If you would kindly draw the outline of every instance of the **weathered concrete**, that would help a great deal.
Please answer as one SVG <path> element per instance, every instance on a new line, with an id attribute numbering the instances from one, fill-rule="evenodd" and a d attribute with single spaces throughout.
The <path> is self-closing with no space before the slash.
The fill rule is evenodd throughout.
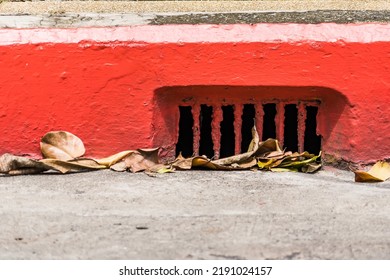
<path id="1" fill-rule="evenodd" d="M 330 170 L 313 175 L 289 173 L 239 172 L 208 172 L 198 171 L 159 175 L 155 178 L 142 174 L 117 173 L 109 171 L 64 175 L 49 175 L 10 177 L 0 177 L 0 259 L 7 259 L 390 259 L 390 237 L 388 233 L 390 226 L 390 182 L 375 184 L 354 183 L 352 172 Z"/>
<path id="2" fill-rule="evenodd" d="M 245 24 L 268 23 L 294 23 L 315 24 L 328 22 L 339 23 L 356 23 L 373 22 L 384 23 L 390 21 L 390 10 L 379 11 L 337 10 L 323 10 L 319 11 L 272 12 L 268 11 L 258 12 L 232 12 L 228 13 L 192 12 L 182 13 L 184 12 L 167 12 L 163 13 L 159 12 L 127 13 L 98 13 L 90 12 L 66 13 L 26 14 L 0 14 L 0 28 L 52 28 L 50 27 L 63 28 L 98 27 L 120 26 L 143 25 L 148 24 L 152 25 L 175 24 Z"/>
<path id="3" fill-rule="evenodd" d="M 211 12 L 264 11 L 297 11 L 330 10 L 390 10 L 390 2 L 382 0 L 377 1 L 369 0 L 345 0 L 341 1 L 335 0 L 324 0 L 320 1 L 312 0 L 290 0 L 284 1 L 271 0 L 249 1 L 227 1 L 41 1 L 13 2 L 5 1 L 0 4 L 0 13 L 15 14 L 41 14 L 46 13 L 57 14 L 67 12 L 74 13 L 85 12 L 108 13 L 134 13 L 157 12 Z"/>

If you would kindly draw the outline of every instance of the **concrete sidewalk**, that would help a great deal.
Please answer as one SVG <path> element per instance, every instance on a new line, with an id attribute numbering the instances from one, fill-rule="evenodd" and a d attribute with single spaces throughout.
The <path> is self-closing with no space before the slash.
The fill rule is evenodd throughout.
<path id="1" fill-rule="evenodd" d="M 117 173 L 108 171 L 63 175 L 46 175 L 11 177 L 0 177 L 0 218 L 2 222 L 0 234 L 0 259 L 7 259 L 390 259 L 390 237 L 388 233 L 390 226 L 390 182 L 375 184 L 353 183 L 353 173 L 331 169 L 313 175 L 293 173 L 247 172 L 220 172 L 198 171 L 159 175 L 155 178 L 142 174 Z"/>

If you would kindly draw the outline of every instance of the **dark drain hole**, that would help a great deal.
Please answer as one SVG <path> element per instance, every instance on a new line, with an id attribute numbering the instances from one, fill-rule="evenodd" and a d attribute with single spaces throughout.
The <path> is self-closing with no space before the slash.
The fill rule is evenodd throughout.
<path id="1" fill-rule="evenodd" d="M 305 124 L 304 145 L 304 149 L 309 152 L 312 153 L 317 154 L 320 152 L 321 148 L 321 136 L 316 134 L 317 124 L 317 119 L 318 107 L 314 106 L 306 106 L 306 119 Z"/>
<path id="2" fill-rule="evenodd" d="M 263 141 L 268 139 L 269 138 L 276 138 L 276 126 L 275 122 L 276 112 L 276 104 L 272 103 L 268 103 L 270 104 L 264 104 L 263 107 L 264 114 L 263 121 L 263 128 L 262 139 Z"/>
<path id="3" fill-rule="evenodd" d="M 200 133 L 199 154 L 201 155 L 205 155 L 209 158 L 212 158 L 214 155 L 213 143 L 212 138 L 212 124 L 213 106 L 201 105 L 199 125 L 200 125 Z"/>
<path id="4" fill-rule="evenodd" d="M 234 122 L 234 108 L 231 104 L 227 106 L 222 106 L 223 117 L 223 121 L 222 121 L 220 126 L 221 136 L 221 142 L 220 157 L 222 158 L 234 155 L 235 151 L 235 145 Z"/>
<path id="5" fill-rule="evenodd" d="M 181 152 L 184 157 L 191 157 L 194 153 L 194 134 L 193 130 L 194 122 L 191 106 L 179 106 L 179 130 L 178 141 L 176 145 L 176 156 Z M 221 138 L 220 147 L 220 158 L 231 156 L 235 154 L 235 136 L 234 127 L 235 123 L 234 114 L 234 105 L 221 106 L 223 117 L 220 127 Z M 199 155 L 205 155 L 209 158 L 214 158 L 214 147 L 212 137 L 213 106 L 201 105 L 200 109 L 199 120 L 200 131 L 199 150 Z M 298 107 L 294 104 L 287 104 L 284 108 L 284 147 L 288 150 L 293 152 L 298 151 Z M 321 149 L 321 136 L 316 134 L 317 122 L 318 106 L 305 106 L 306 114 L 304 137 L 304 150 L 317 155 Z M 254 104 L 244 104 L 241 119 L 241 135 L 242 139 L 241 144 L 241 152 L 246 152 L 252 138 L 251 130 L 254 124 L 254 120 L 256 116 L 256 112 Z M 263 134 L 262 141 L 271 138 L 276 138 L 276 126 L 275 119 L 277 111 L 275 103 L 263 104 L 264 115 L 263 122 Z"/>
<path id="6" fill-rule="evenodd" d="M 192 130 L 194 122 L 192 113 L 191 109 L 192 110 L 191 106 L 179 106 L 180 117 L 179 122 L 179 134 L 178 141 L 176 147 L 176 156 L 178 156 L 180 152 L 181 152 L 184 157 L 189 157 L 193 155 L 193 130 Z"/>
<path id="7" fill-rule="evenodd" d="M 242 121 L 241 133 L 242 135 L 241 149 L 241 153 L 247 152 L 250 143 L 252 139 L 252 127 L 254 126 L 255 112 L 256 114 L 255 107 L 253 104 L 244 104 L 243 108 Z"/>
<path id="8" fill-rule="evenodd" d="M 284 148 L 288 151 L 290 151 L 294 152 L 298 151 L 298 110 L 296 105 L 294 104 L 287 104 L 289 105 L 285 105 L 284 124 Z"/>

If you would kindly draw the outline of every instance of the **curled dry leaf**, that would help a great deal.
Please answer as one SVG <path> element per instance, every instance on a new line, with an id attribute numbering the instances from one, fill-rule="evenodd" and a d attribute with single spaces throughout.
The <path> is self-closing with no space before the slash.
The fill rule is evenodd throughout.
<path id="1" fill-rule="evenodd" d="M 364 171 L 360 170 L 354 171 L 355 175 L 355 181 L 358 182 L 381 182 L 385 181 L 390 178 L 390 164 L 384 161 L 378 161 L 371 168 L 369 171 Z"/>
<path id="2" fill-rule="evenodd" d="M 258 133 L 256 127 L 255 123 L 251 130 L 252 134 L 252 139 L 249 145 L 247 152 L 253 152 L 258 150 L 260 141 Z"/>
<path id="3" fill-rule="evenodd" d="M 0 173 L 12 175 L 33 174 L 40 173 L 48 168 L 43 164 L 38 161 L 24 157 L 14 155 L 6 153 L 0 156 Z"/>
<path id="4" fill-rule="evenodd" d="M 121 161 L 123 159 L 135 151 L 131 150 L 127 150 L 129 151 L 123 151 L 105 158 L 100 159 L 96 159 L 96 162 L 102 165 L 104 165 L 108 167 L 110 167 Z"/>
<path id="5" fill-rule="evenodd" d="M 184 158 L 181 153 L 177 156 L 177 157 L 171 164 L 173 167 L 179 170 L 190 170 L 192 166 L 192 159 L 194 158 Z"/>
<path id="6" fill-rule="evenodd" d="M 44 158 L 56 159 L 65 161 L 80 157 L 85 154 L 85 148 L 83 143 L 80 138 L 71 133 L 64 131 L 53 131 L 44 135 L 40 143 L 41 151 Z"/>
<path id="7" fill-rule="evenodd" d="M 155 148 L 151 149 L 139 149 L 130 154 L 126 157 L 123 159 L 125 163 L 127 168 L 133 173 L 150 169 L 153 165 L 159 164 L 159 159 L 158 154 L 159 148 Z"/>

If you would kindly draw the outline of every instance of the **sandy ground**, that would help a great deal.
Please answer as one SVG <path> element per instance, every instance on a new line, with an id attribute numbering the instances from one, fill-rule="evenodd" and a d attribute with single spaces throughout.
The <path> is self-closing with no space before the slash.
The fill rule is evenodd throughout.
<path id="1" fill-rule="evenodd" d="M 0 259 L 390 259 L 390 182 L 375 184 L 353 183 L 353 173 L 331 169 L 314 175 L 290 173 L 244 172 L 216 172 L 198 171 L 159 175 L 155 178 L 142 174 L 118 173 L 108 171 L 63 175 L 45 175 L 10 177 L 0 177 Z"/>
<path id="2" fill-rule="evenodd" d="M 374 1 L 346 0 L 342 1 L 334 0 L 311 0 L 279 1 L 266 0 L 264 1 L 63 1 L 13 2 L 5 1 L 0 4 L 0 13 L 7 14 L 16 14 L 21 13 L 26 14 L 61 13 L 67 12 L 72 13 L 89 12 L 98 13 L 134 13 L 157 12 L 226 12 L 249 11 L 297 11 L 320 10 L 390 10 L 390 1 Z"/>

